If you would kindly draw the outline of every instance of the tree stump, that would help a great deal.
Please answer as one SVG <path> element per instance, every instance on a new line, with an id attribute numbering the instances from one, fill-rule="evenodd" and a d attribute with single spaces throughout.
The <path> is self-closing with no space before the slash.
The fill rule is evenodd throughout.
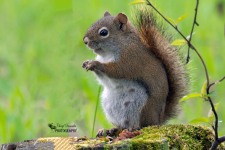
<path id="1" fill-rule="evenodd" d="M 111 141 L 107 138 L 97 138 L 91 139 L 87 138 L 67 137 L 55 137 L 39 138 L 35 140 L 27 140 L 23 142 L 4 144 L 2 145 L 1 150 L 24 150 L 37 149 L 48 150 L 52 149 L 59 150 L 63 149 L 68 150 L 80 149 L 81 150 L 92 150 L 90 149 L 99 150 L 111 149 L 116 150 L 116 149 L 125 150 L 133 149 L 136 150 L 154 150 L 185 149 L 209 149 L 214 139 L 213 132 L 210 128 L 202 126 L 196 125 L 164 125 L 160 126 L 152 126 L 144 128 L 140 130 L 140 134 L 135 137 L 131 138 L 117 138 Z M 224 144 L 220 145 L 219 149 L 225 150 Z"/>

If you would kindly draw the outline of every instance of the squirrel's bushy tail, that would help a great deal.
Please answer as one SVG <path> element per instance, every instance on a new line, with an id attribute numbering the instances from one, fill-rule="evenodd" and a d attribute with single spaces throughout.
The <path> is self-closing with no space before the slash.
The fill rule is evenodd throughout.
<path id="1" fill-rule="evenodd" d="M 138 29 L 140 37 L 144 43 L 145 43 L 149 50 L 151 50 L 155 55 L 158 58 L 162 61 L 167 73 L 167 75 L 169 86 L 169 91 L 167 99 L 166 107 L 165 111 L 164 120 L 165 121 L 172 117 L 176 115 L 178 109 L 177 106 L 179 102 L 179 99 L 183 97 L 187 92 L 187 77 L 185 69 L 185 65 L 181 60 L 181 56 L 176 48 L 172 47 L 164 32 L 166 30 L 163 30 L 162 25 L 156 22 L 155 17 L 152 11 L 147 9 L 140 9 L 136 16 L 137 24 Z"/>

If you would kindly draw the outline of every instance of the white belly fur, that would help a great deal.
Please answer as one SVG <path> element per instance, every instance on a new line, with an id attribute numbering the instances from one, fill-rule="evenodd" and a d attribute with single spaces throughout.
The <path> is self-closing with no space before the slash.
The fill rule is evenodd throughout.
<path id="1" fill-rule="evenodd" d="M 102 94 L 102 106 L 108 120 L 113 124 L 118 127 L 123 128 L 139 128 L 140 126 L 140 117 L 141 111 L 147 100 L 148 96 L 146 92 L 146 89 L 139 84 L 137 82 L 124 79 L 116 79 L 110 78 L 105 75 L 101 75 L 101 77 L 97 79 L 99 80 L 100 84 L 102 84 L 104 88 Z"/>

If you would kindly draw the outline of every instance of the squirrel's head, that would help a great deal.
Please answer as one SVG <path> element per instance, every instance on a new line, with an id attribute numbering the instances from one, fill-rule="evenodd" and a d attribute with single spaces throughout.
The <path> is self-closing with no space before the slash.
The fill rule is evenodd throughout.
<path id="1" fill-rule="evenodd" d="M 126 43 L 126 40 L 130 33 L 134 31 L 134 29 L 131 24 L 130 24 L 126 15 L 122 13 L 120 13 L 116 16 L 111 16 L 110 12 L 105 12 L 103 18 L 102 18 L 93 24 L 88 30 L 83 39 L 85 44 L 90 48 L 94 50 L 95 53 L 100 54 L 104 53 L 105 52 L 114 52 L 119 51 L 120 47 L 118 46 L 122 46 L 125 41 Z"/>

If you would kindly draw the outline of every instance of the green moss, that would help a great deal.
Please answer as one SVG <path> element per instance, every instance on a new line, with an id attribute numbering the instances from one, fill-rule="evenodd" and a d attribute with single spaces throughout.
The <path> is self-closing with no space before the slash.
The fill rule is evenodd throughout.
<path id="1" fill-rule="evenodd" d="M 193 149 L 209 149 L 212 143 L 213 139 L 213 133 L 211 129 L 207 127 L 202 126 L 186 125 L 165 125 L 161 126 L 152 126 L 144 128 L 141 130 L 142 134 L 131 139 L 124 140 L 109 144 L 100 140 L 95 140 L 95 142 L 86 141 L 86 146 L 84 147 L 83 148 L 82 143 L 77 143 L 76 146 L 82 149 L 89 149 L 93 148 L 102 149 L 132 149 L 145 150 L 147 149 L 152 150 L 156 150 L 161 149 L 159 150 L 178 149 L 186 150 Z M 220 149 L 225 149 L 224 145 L 219 148 Z"/>
<path id="2" fill-rule="evenodd" d="M 154 145 L 152 149 L 157 149 L 159 147 L 163 145 L 166 145 L 161 142 L 153 142 L 156 141 L 167 141 L 168 145 L 169 145 L 169 149 L 174 149 L 172 148 L 179 149 L 208 149 L 210 146 L 213 140 L 213 134 L 211 130 L 209 128 L 200 126 L 186 125 L 164 125 L 162 126 L 153 126 L 142 129 L 142 134 L 132 139 L 131 141 L 133 144 L 134 149 L 143 149 L 145 146 L 141 143 L 148 143 L 149 146 Z M 158 143 L 157 147 L 154 146 Z"/>

